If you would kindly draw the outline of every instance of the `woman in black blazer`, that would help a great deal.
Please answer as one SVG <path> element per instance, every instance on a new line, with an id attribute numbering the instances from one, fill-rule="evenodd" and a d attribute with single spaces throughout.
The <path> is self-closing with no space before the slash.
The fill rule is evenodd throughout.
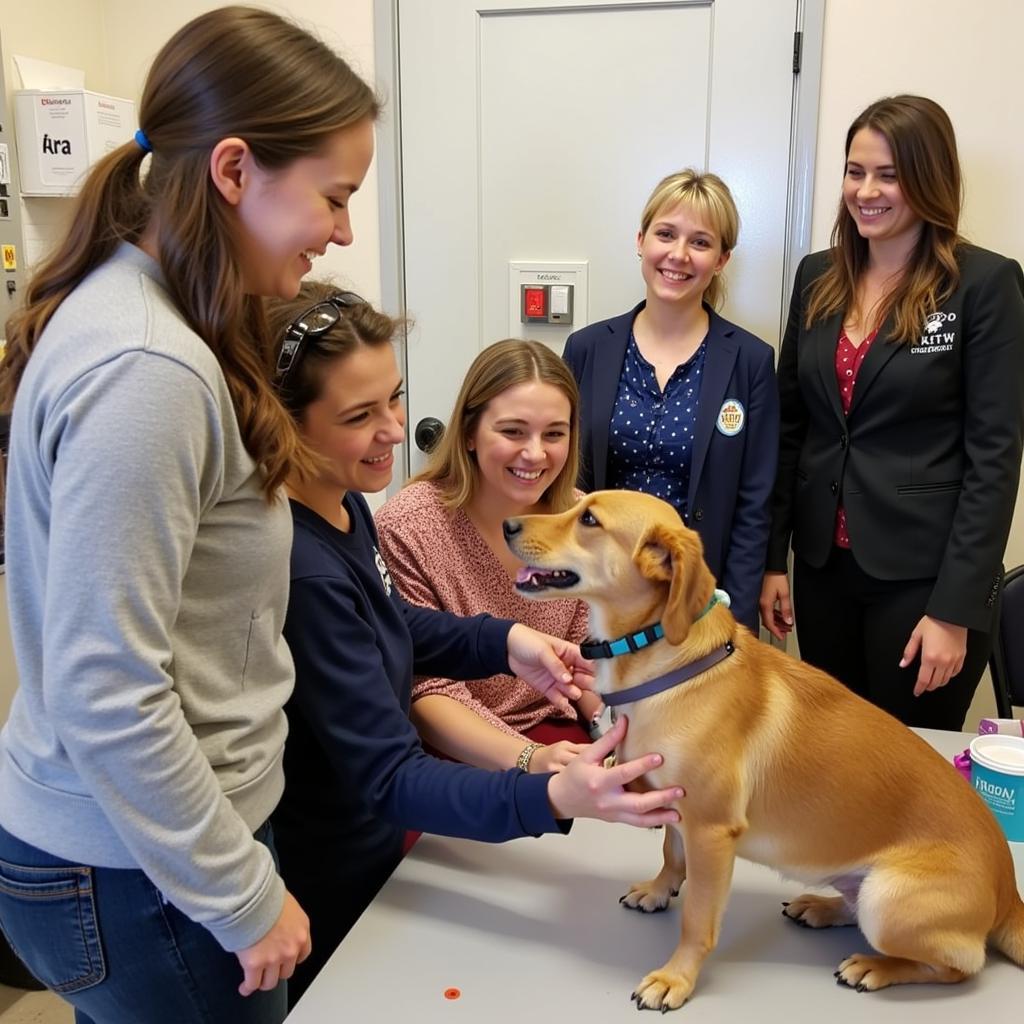
<path id="1" fill-rule="evenodd" d="M 736 619 L 757 631 L 757 609 L 768 535 L 769 505 L 777 455 L 778 403 L 772 347 L 714 312 L 724 293 L 720 276 L 738 239 L 739 219 L 730 191 L 717 176 L 686 170 L 663 179 L 650 196 L 642 214 L 636 249 L 646 287 L 646 300 L 625 314 L 591 325 L 570 336 L 563 354 L 579 385 L 581 420 L 581 489 L 620 488 L 640 490 L 669 500 L 702 538 L 705 558 L 719 585 L 729 593 Z"/>
<path id="2" fill-rule="evenodd" d="M 786 567 L 790 538 L 794 553 L 794 601 L 802 656 L 909 725 L 961 729 L 990 651 L 1005 548 L 1016 496 L 1024 419 L 1024 277 L 1017 262 L 967 244 L 957 231 L 962 196 L 960 170 L 952 126 L 941 106 L 920 96 L 897 96 L 875 102 L 854 121 L 847 134 L 843 195 L 829 250 L 806 257 L 798 270 L 779 366 L 782 429 L 767 570 L 760 602 L 762 622 L 779 639 L 793 627 Z"/>

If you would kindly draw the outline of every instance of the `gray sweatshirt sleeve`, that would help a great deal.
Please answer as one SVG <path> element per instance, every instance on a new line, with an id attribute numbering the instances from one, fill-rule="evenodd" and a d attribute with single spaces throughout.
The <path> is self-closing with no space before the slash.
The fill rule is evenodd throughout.
<path id="1" fill-rule="evenodd" d="M 224 477 L 222 401 L 192 368 L 153 352 L 128 352 L 86 372 L 49 404 L 39 435 L 41 461 L 51 467 L 50 552 L 46 590 L 43 695 L 56 734 L 89 794 L 97 801 L 138 864 L 171 903 L 212 932 L 225 949 L 235 951 L 260 940 L 274 924 L 283 906 L 284 887 L 266 847 L 260 844 L 226 798 L 187 718 L 189 695 L 176 688 L 171 636 L 201 516 L 217 499 Z"/>

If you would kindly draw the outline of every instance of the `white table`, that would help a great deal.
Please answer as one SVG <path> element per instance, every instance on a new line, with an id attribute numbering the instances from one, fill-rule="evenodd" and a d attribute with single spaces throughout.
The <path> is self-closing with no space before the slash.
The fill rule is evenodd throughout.
<path id="1" fill-rule="evenodd" d="M 645 915 L 616 905 L 628 882 L 654 876 L 661 863 L 662 832 L 577 820 L 569 837 L 549 836 L 494 845 L 424 835 L 288 1017 L 289 1024 L 395 1021 L 416 1024 L 481 1021 L 517 1024 L 635 1021 L 638 1015 L 629 995 L 644 974 L 665 962 L 677 943 L 680 925 L 679 899 L 664 913 Z M 871 949 L 854 927 L 813 931 L 783 919 L 780 902 L 802 892 L 801 884 L 782 881 L 775 872 L 738 859 L 719 946 L 706 960 L 693 996 L 671 1019 L 696 1024 L 740 1024 L 744 1022 L 898 1024 L 1009 1024 L 1020 1019 L 1024 972 L 995 952 L 979 976 L 957 986 L 909 985 L 864 994 L 837 985 L 831 973 L 845 955 Z M 971 735 L 922 730 L 922 735 L 946 756 L 966 748 Z M 1024 882 L 1024 844 L 1012 844 L 1019 888 Z M 452 987 L 461 991 L 457 1000 L 444 997 Z"/>

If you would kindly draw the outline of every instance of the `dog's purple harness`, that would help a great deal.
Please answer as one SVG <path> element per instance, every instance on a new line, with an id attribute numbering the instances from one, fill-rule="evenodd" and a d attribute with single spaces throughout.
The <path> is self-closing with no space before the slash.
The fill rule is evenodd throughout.
<path id="1" fill-rule="evenodd" d="M 613 708 L 623 704 L 641 700 L 685 682 L 709 669 L 734 653 L 735 645 L 730 641 L 694 662 L 673 670 L 650 681 L 625 689 L 602 695 L 602 699 L 605 705 Z"/>

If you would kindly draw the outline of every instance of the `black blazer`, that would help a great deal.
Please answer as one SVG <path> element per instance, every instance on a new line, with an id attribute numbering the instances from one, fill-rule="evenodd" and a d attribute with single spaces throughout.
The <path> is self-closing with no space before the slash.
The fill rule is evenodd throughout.
<path id="1" fill-rule="evenodd" d="M 701 535 L 706 562 L 721 586 L 730 594 L 735 618 L 757 631 L 758 601 L 764 568 L 769 524 L 769 502 L 775 473 L 779 416 L 772 347 L 706 307 L 709 317 L 708 343 L 700 390 L 688 495 L 688 524 Z M 606 488 L 609 426 L 633 322 L 646 303 L 642 302 L 628 313 L 585 327 L 568 338 L 563 356 L 579 384 L 581 408 L 581 489 L 588 491 Z M 740 401 L 746 413 L 742 430 L 730 437 L 716 428 L 719 412 L 727 398 Z"/>
<path id="2" fill-rule="evenodd" d="M 925 614 L 977 630 L 990 630 L 1017 489 L 1024 432 L 1024 276 L 1018 263 L 986 250 L 964 245 L 958 252 L 962 278 L 954 294 L 922 324 L 920 337 L 911 344 L 891 344 L 892 318 L 883 324 L 858 373 L 849 416 L 843 415 L 834 367 L 841 314 L 804 328 L 806 289 L 827 268 L 827 251 L 806 256 L 798 269 L 778 370 L 782 421 L 778 474 L 773 499 L 768 569 L 785 571 L 790 538 L 795 552 L 812 566 L 823 566 L 832 548 L 835 517 L 841 495 L 856 563 L 868 574 L 884 581 L 935 579 Z"/>

